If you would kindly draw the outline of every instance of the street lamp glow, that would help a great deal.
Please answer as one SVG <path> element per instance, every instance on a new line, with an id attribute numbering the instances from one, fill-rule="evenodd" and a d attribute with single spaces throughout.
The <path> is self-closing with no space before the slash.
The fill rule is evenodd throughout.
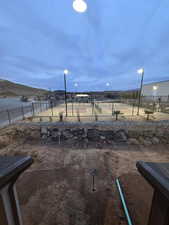
<path id="1" fill-rule="evenodd" d="M 65 76 L 66 75 L 70 72 L 66 69 L 64 71 Z"/>
<path id="2" fill-rule="evenodd" d="M 84 13 L 87 9 L 87 3 L 83 0 L 74 0 L 73 5 L 74 10 L 80 13 Z"/>
<path id="3" fill-rule="evenodd" d="M 153 86 L 153 90 L 157 90 L 158 88 L 158 86 Z"/>
<path id="4" fill-rule="evenodd" d="M 137 70 L 138 75 L 139 74 L 143 74 L 144 73 L 144 69 L 142 68 L 141 68 Z"/>
<path id="5" fill-rule="evenodd" d="M 78 83 L 75 83 L 74 86 L 77 87 L 78 85 Z"/>
<path id="6" fill-rule="evenodd" d="M 106 86 L 110 86 L 110 83 L 106 83 Z"/>

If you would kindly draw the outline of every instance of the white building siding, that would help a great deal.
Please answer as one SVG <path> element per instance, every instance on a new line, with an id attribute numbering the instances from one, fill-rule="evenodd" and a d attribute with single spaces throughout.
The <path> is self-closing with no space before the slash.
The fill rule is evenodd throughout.
<path id="1" fill-rule="evenodd" d="M 159 82 L 148 84 L 143 85 L 142 94 L 144 96 L 169 96 L 169 81 L 165 81 L 163 82 Z M 154 85 L 157 89 L 155 90 L 153 89 Z"/>

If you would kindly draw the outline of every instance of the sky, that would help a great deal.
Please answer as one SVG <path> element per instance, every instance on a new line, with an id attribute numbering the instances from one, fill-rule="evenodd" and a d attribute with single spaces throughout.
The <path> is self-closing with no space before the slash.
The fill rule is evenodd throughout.
<path id="1" fill-rule="evenodd" d="M 86 0 L 88 6 L 88 10 L 82 14 L 75 12 L 72 7 L 73 0 L 0 0 L 0 79 L 6 79 L 15 82 L 47 89 L 56 90 L 64 88 L 63 77 L 63 70 L 67 68 L 70 72 L 67 76 L 67 81 L 68 91 L 125 90 L 138 88 L 140 83 L 140 76 L 136 70 L 143 67 L 145 71 L 144 83 L 166 80 L 169 79 L 169 1 L 165 0 L 132 0 L 128 1 L 122 0 Z"/>

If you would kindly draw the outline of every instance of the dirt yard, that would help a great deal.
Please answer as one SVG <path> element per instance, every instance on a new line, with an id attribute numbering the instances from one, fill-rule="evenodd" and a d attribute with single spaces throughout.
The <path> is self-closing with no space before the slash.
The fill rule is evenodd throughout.
<path id="1" fill-rule="evenodd" d="M 119 145 L 109 149 L 70 149 L 56 146 L 53 144 L 44 144 L 29 140 L 28 142 L 8 146 L 0 150 L 0 155 L 32 155 L 34 159 L 34 163 L 31 167 L 18 181 L 17 186 L 24 221 L 24 225 L 116 225 L 127 225 L 121 205 L 115 183 L 115 178 L 119 177 L 123 186 L 129 208 L 135 225 L 145 225 L 147 221 L 153 192 L 151 188 L 138 173 L 135 164 L 139 160 L 158 162 L 169 162 L 169 145 L 158 145 L 146 147 L 144 146 L 135 146 Z M 93 192 L 92 173 L 93 169 L 96 169 L 95 183 Z"/>

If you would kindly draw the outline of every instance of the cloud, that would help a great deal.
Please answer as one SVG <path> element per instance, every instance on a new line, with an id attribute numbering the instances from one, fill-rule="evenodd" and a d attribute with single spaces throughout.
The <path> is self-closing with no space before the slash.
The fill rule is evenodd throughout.
<path id="1" fill-rule="evenodd" d="M 168 39 L 169 29 L 169 20 L 168 11 L 169 5 L 168 1 L 160 2 L 158 0 L 142 1 L 138 2 L 133 0 L 126 2 L 122 0 L 92 1 L 86 0 L 88 3 L 88 11 L 84 14 L 78 14 L 73 11 L 71 1 L 32 0 L 26 1 L 14 0 L 9 4 L 4 1 L 1 3 L 0 14 L 0 70 L 1 77 L 26 84 L 32 85 L 38 87 L 57 89 L 63 89 L 63 70 L 66 68 L 70 70 L 68 78 L 69 90 L 74 89 L 74 83 L 78 81 L 80 90 L 105 90 L 106 88 L 119 89 L 126 89 L 138 87 L 139 78 L 135 71 L 140 67 L 145 67 L 145 82 L 162 80 L 169 78 L 169 62 L 168 57 L 169 43 Z M 106 82 L 110 82 L 110 87 L 106 87 Z"/>

